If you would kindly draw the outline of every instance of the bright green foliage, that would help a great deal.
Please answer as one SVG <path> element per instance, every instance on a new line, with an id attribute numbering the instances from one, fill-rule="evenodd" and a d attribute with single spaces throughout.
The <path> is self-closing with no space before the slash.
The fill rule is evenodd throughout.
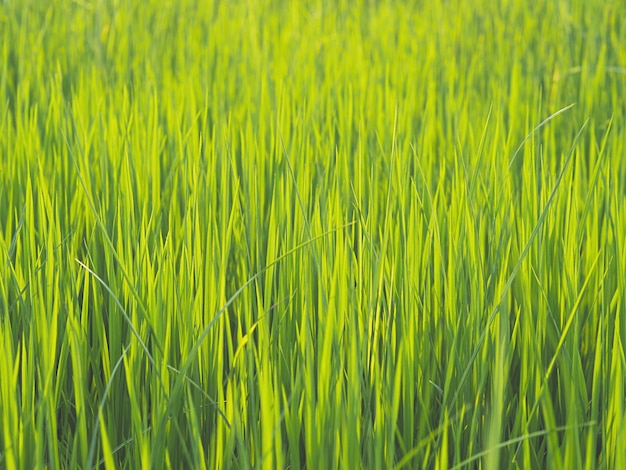
<path id="1" fill-rule="evenodd" d="M 0 468 L 486 468 L 626 468 L 626 3 L 618 0 L 281 1 L 277 0 L 1 0 L 0 11 Z"/>

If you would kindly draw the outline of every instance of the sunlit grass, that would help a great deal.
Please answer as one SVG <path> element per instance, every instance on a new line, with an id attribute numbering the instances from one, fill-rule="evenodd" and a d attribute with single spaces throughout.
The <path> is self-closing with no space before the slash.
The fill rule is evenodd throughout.
<path id="1" fill-rule="evenodd" d="M 5 468 L 257 468 L 626 468 L 626 298 L 626 205 L 626 97 L 626 6 L 621 2 L 436 1 L 284 2 L 273 0 L 220 2 L 131 0 L 73 1 L 5 0 L 0 5 L 0 467 Z"/>

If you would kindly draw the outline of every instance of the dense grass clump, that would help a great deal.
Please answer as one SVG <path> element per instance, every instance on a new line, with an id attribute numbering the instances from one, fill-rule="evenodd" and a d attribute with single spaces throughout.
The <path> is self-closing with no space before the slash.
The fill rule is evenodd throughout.
<path id="1" fill-rule="evenodd" d="M 0 468 L 391 468 L 626 468 L 626 3 L 614 0 L 393 1 L 3 0 L 0 13 Z"/>

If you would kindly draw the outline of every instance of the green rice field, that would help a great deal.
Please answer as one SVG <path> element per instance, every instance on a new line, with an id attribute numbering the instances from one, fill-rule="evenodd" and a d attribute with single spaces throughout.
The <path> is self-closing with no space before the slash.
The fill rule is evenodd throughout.
<path id="1" fill-rule="evenodd" d="M 626 2 L 617 0 L 37 0 L 0 0 L 0 469 L 260 468 L 265 469 L 626 469 Z"/>

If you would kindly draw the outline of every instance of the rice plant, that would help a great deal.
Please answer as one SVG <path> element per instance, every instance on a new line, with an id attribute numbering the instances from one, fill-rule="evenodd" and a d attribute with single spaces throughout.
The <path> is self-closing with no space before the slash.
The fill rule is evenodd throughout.
<path id="1" fill-rule="evenodd" d="M 626 468 L 626 93 L 626 3 L 616 0 L 524 1 L 277 0 L 3 0 L 0 11 L 0 468 L 57 468 Z"/>

